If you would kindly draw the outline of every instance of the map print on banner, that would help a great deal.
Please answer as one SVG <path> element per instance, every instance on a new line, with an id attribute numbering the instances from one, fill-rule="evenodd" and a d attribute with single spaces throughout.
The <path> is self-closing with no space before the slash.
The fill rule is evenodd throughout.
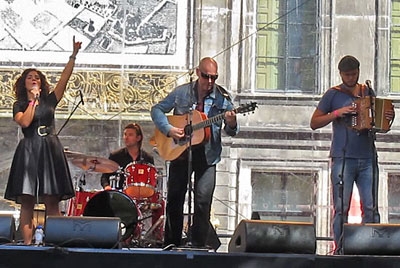
<path id="1" fill-rule="evenodd" d="M 0 19 L 2 27 L 0 27 L 0 50 L 49 51 L 68 51 L 71 43 L 65 41 L 67 36 L 73 35 L 84 43 L 83 51 L 90 53 L 115 53 L 157 55 L 172 55 L 176 54 L 177 38 L 177 14 L 178 4 L 176 0 L 127 0 L 123 1 L 111 0 L 83 0 L 79 1 L 67 0 L 0 0 Z"/>

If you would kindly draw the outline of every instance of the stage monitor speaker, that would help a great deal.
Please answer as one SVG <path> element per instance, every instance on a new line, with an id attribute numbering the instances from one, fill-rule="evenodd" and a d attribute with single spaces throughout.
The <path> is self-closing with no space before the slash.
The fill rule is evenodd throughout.
<path id="1" fill-rule="evenodd" d="M 5 215 L 0 215 L 0 243 L 11 243 L 14 241 L 16 228 L 15 230 L 15 220 L 13 215 L 11 214 L 3 214 Z"/>
<path id="2" fill-rule="evenodd" d="M 120 240 L 121 235 L 120 232 L 120 218 L 116 217 L 89 217 L 75 216 L 71 217 L 55 216 L 48 216 L 46 220 L 44 232 L 45 235 L 44 240 L 45 245 L 55 245 L 67 247 L 85 247 L 108 248 L 112 248 L 116 246 Z"/>
<path id="3" fill-rule="evenodd" d="M 345 224 L 344 227 L 343 253 L 346 255 L 400 255 L 400 224 Z"/>
<path id="4" fill-rule="evenodd" d="M 242 220 L 237 227 L 230 241 L 228 248 L 229 252 L 245 252 L 268 253 L 292 253 L 315 254 L 316 246 L 316 238 L 314 225 L 311 223 L 274 221 L 252 220 Z"/>

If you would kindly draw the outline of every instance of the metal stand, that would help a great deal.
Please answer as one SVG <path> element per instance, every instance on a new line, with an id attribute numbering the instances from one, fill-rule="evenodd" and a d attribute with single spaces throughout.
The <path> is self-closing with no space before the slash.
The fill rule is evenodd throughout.
<path id="1" fill-rule="evenodd" d="M 342 167 L 341 172 L 339 175 L 340 180 L 338 184 L 339 188 L 339 197 L 341 201 L 340 208 L 341 217 L 340 218 L 340 222 L 341 230 L 339 239 L 338 244 L 336 250 L 336 254 L 341 255 L 343 254 L 343 246 L 344 222 L 345 224 L 344 217 L 345 217 L 344 212 L 344 178 L 345 160 L 346 158 L 345 153 L 345 149 L 343 150 Z M 346 144 L 347 142 L 347 129 L 346 131 Z"/>
<path id="2" fill-rule="evenodd" d="M 193 185 L 191 176 L 192 174 L 192 139 L 191 141 L 192 135 L 192 127 L 193 107 L 193 103 L 189 109 L 188 118 L 189 116 L 188 121 L 189 123 L 187 127 L 185 127 L 185 136 L 189 139 L 188 154 L 188 168 L 187 172 L 188 172 L 187 176 L 188 184 L 188 219 L 187 223 L 188 227 L 187 238 L 187 246 L 191 247 L 192 233 L 191 228 L 192 230 L 192 219 L 193 215 L 192 210 L 192 199 Z M 190 83 L 191 87 L 190 94 L 190 102 L 192 102 L 193 98 L 193 90 L 194 90 L 192 78 L 193 71 L 192 69 L 189 73 L 190 77 Z"/>
<path id="3" fill-rule="evenodd" d="M 82 98 L 74 108 L 67 119 L 66 120 L 57 133 L 57 137 L 59 134 L 69 121 L 71 117 L 74 113 L 80 104 L 84 104 L 83 100 Z"/>
<path id="4" fill-rule="evenodd" d="M 378 207 L 377 197 L 378 193 L 378 177 L 376 177 L 377 173 L 377 163 L 378 163 L 376 147 L 375 148 L 376 133 L 374 129 L 375 125 L 376 125 L 375 120 L 375 108 L 374 110 L 375 102 L 373 101 L 373 97 L 376 97 L 375 91 L 373 89 L 369 80 L 366 80 L 366 84 L 368 89 L 368 91 L 370 98 L 370 105 L 371 123 L 371 127 L 368 134 L 370 138 L 370 143 L 372 155 L 372 182 L 371 180 L 372 185 L 372 189 L 373 211 L 373 222 L 380 222 Z"/>

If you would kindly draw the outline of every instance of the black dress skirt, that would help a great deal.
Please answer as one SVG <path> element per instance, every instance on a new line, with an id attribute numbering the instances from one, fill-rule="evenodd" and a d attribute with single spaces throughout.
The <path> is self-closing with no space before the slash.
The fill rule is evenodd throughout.
<path id="1" fill-rule="evenodd" d="M 54 114 L 57 100 L 53 91 L 47 96 L 41 96 L 40 103 L 36 108 L 34 118 L 29 127 L 21 129 L 25 137 L 19 143 L 16 149 L 12 163 L 5 195 L 6 199 L 13 200 L 20 204 L 19 196 L 23 194 L 31 195 L 37 198 L 39 203 L 43 202 L 42 195 L 54 195 L 59 196 L 60 200 L 68 199 L 74 196 L 74 191 L 67 160 L 64 154 L 63 147 L 55 133 Z M 28 105 L 28 101 L 15 101 L 13 109 L 13 114 L 25 111 Z"/>

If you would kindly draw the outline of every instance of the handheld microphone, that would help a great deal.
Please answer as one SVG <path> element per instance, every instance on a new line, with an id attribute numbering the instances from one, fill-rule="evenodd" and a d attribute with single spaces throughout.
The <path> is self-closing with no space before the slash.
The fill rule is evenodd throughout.
<path id="1" fill-rule="evenodd" d="M 83 106 L 84 104 L 83 94 L 81 90 L 79 90 L 80 96 L 80 101 L 82 104 Z"/>
<path id="2" fill-rule="evenodd" d="M 36 93 L 34 96 L 34 99 L 37 100 L 39 99 L 40 93 Z M 37 90 L 38 89 L 38 85 L 34 84 L 36 85 L 33 85 L 31 91 L 33 90 Z"/>

